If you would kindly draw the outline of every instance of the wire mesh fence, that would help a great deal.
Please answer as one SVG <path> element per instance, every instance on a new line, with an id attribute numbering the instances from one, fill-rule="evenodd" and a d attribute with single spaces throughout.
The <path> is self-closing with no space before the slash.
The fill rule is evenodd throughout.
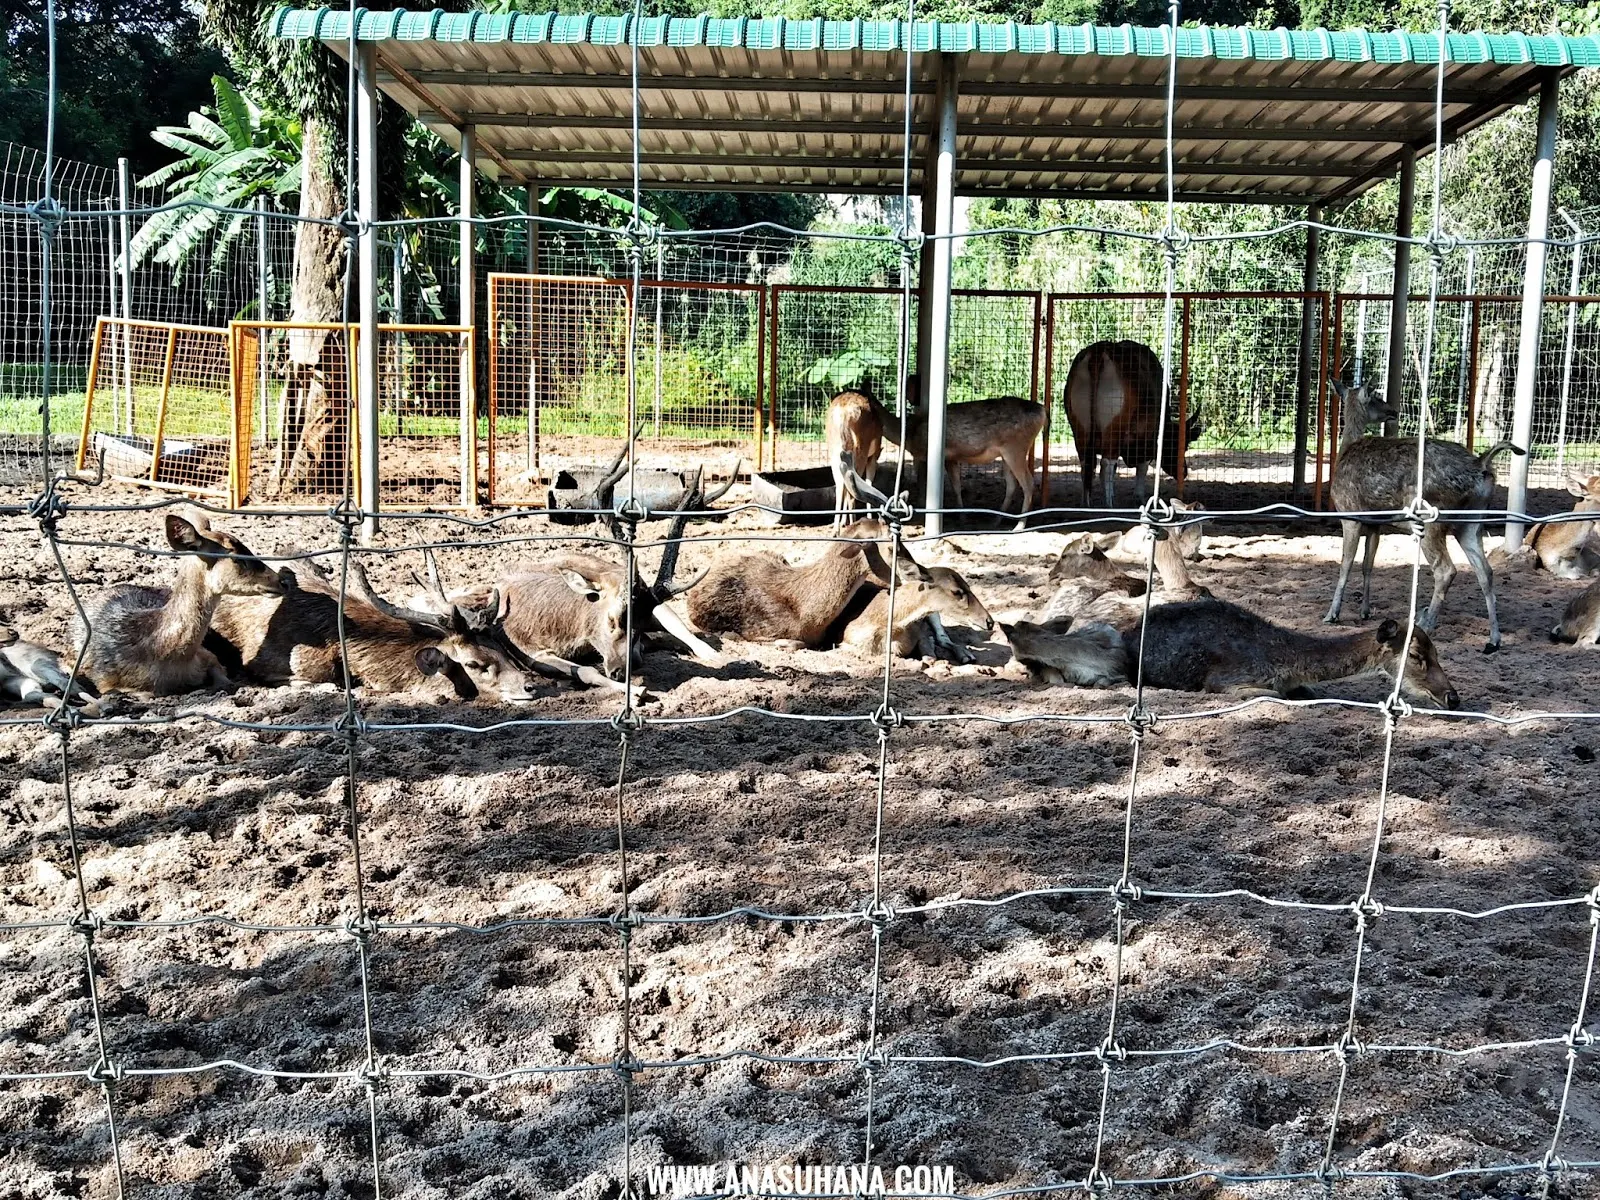
<path id="1" fill-rule="evenodd" d="M 1600 1170 L 1589 1018 L 1600 909 L 1587 851 L 1562 771 L 1542 797 L 1561 829 L 1514 851 L 1554 873 L 1511 895 L 1502 876 L 1453 879 L 1421 848 L 1442 835 L 1404 772 L 1423 752 L 1462 754 L 1453 772 L 1492 787 L 1475 734 L 1589 727 L 1597 713 L 1551 709 L 1433 710 L 1405 699 L 1408 664 L 1428 646 L 1416 615 L 1423 542 L 1446 513 L 1420 494 L 1405 510 L 1360 514 L 1409 532 L 1406 622 L 1389 621 L 1374 663 L 1391 677 L 1372 699 L 1251 696 L 1184 703 L 1157 696 L 1156 543 L 1148 539 L 1140 600 L 1119 640 L 1128 676 L 1102 703 L 1026 702 L 914 685 L 897 667 L 893 636 L 922 574 L 893 569 L 921 547 L 903 499 L 875 498 L 869 539 L 882 551 L 882 665 L 863 680 L 807 678 L 778 700 L 649 708 L 637 692 L 632 637 L 664 597 L 640 592 L 641 552 L 654 553 L 640 506 L 618 505 L 613 536 L 575 540 L 609 556 L 605 578 L 559 584 L 621 623 L 620 683 L 589 711 L 462 708 L 385 700 L 371 642 L 401 645 L 421 675 L 456 678 L 440 659 L 519 608 L 454 602 L 450 630 L 420 610 L 387 613 L 359 567 L 427 549 L 478 560 L 573 543 L 525 509 L 481 519 L 436 512 L 395 520 L 381 544 L 363 547 L 351 381 L 360 352 L 351 322 L 235 321 L 226 354 L 178 351 L 186 328 L 102 318 L 99 356 L 83 387 L 84 449 L 149 447 L 153 482 L 214 407 L 174 405 L 191 364 L 227 363 L 238 489 L 328 509 L 299 523 L 228 513 L 293 540 L 285 565 L 324 558 L 334 579 L 294 587 L 219 531 L 169 523 L 169 551 L 137 543 L 153 505 L 38 471 L 38 492 L 2 509 L 19 540 L 42 539 L 63 608 L 88 618 L 74 678 L 135 655 L 112 636 L 139 592 L 102 594 L 99 555 L 125 555 L 124 574 L 168 581 L 146 613 L 188 600 L 213 619 L 200 578 L 220 571 L 256 604 L 320 603 L 328 629 L 287 656 L 296 682 L 332 685 L 304 709 L 267 698 L 155 700 L 128 713 L 73 707 L 71 678 L 48 714 L 0 721 L 41 741 L 15 803 L 57 808 L 50 852 L 9 878 L 3 934 L 27 946 L 27 1029 L 0 1047 L 0 1085 L 29 1105 L 28 1162 L 59 1152 L 108 1191 L 187 1185 L 206 1173 L 207 1136 L 232 1139 L 225 1167 L 239 1186 L 370 1194 L 462 1185 L 491 1153 L 530 1160 L 537 1187 L 632 1197 L 693 1141 L 705 1113 L 751 1109 L 778 1125 L 804 1106 L 808 1185 L 825 1194 L 930 1148 L 960 1155 L 965 1179 L 901 1193 L 994 1196 L 1145 1189 L 1420 1190 L 1512 1182 L 1548 1193 Z M 1052 296 L 1041 350 L 1041 293 L 960 297 L 961 387 L 1036 396 L 1064 341 L 1140 329 L 1181 389 L 1200 388 L 1228 438 L 1281 426 L 1291 379 L 1304 412 L 1307 356 L 1293 352 L 1313 301 L 1324 368 L 1332 338 L 1322 294 L 1185 295 L 1176 287 L 1186 246 L 1169 202 L 1159 296 Z M 673 337 L 667 287 L 652 325 L 637 256 L 630 279 L 524 279 L 524 305 L 491 303 L 488 472 L 539 467 L 546 437 L 610 440 L 637 462 L 639 422 L 683 419 L 664 399 L 656 416 L 644 344 Z M 377 326 L 379 457 L 436 509 L 475 500 L 479 429 L 472 328 Z M 901 289 L 771 286 L 769 413 L 802 462 L 816 444 L 825 383 L 835 370 L 898 371 L 914 357 L 908 254 Z M 1349 825 L 1315 833 L 1297 884 L 1256 891 L 1205 859 L 1289 856 L 1282 827 L 1240 848 L 1212 844 L 1219 769 L 1179 791 L 1155 747 L 1169 730 L 1283 762 L 1285 729 L 1326 719 L 1354 763 L 1309 755 L 1265 786 L 1279 827 L 1314 823 L 1282 797 L 1318 771 L 1337 776 Z M 827 753 L 850 754 L 847 789 L 785 813 L 828 874 L 809 890 L 790 859 L 751 848 L 749 807 L 729 809 L 735 883 L 712 886 L 671 848 L 701 832 L 666 797 L 705 791 L 696 739 L 741 741 L 732 804 L 780 808 L 812 784 Z M 1018 827 L 995 817 L 1035 751 L 1048 794 L 1090 799 L 1040 837 L 1081 854 L 1037 886 L 971 888 L 928 867 L 953 828 L 985 820 L 984 854 L 1016 858 Z M 188 816 L 214 848 L 180 870 L 210 873 L 180 901 L 128 902 L 119 877 L 166 869 L 163 822 L 119 813 L 102 771 L 144 772 L 160 738 L 163 798 L 236 804 L 237 825 Z M 421 771 L 451 776 L 439 791 L 456 819 L 420 847 L 371 827 L 388 809 L 418 810 Z M 1446 1123 L 1475 1087 L 1507 1102 L 1457 1139 L 1420 1152 L 1392 1109 Z M 749 280 L 682 316 L 683 337 L 715 324 L 731 355 L 749 351 Z M 1441 336 L 1436 274 L 1417 361 L 1419 432 L 1434 413 Z M 1488 940 L 1544 952 L 1512 997 L 1481 977 Z M 517 743 L 506 796 L 489 805 L 472 761 L 498 736 Z M 748 1039 L 715 1025 L 766 974 L 784 981 Z M 1246 977 L 1205 1025 L 1172 1026 L 1205 1001 L 1201 957 Z M 1287 352 L 1247 377 L 1227 341 L 1250 319 Z M 1259 940 L 1313 963 L 1284 986 L 1239 967 Z M 240 1122 L 294 1115 L 299 1139 L 183 1126 L 192 1112 Z M 561 815 L 498 845 L 494 823 L 525 809 L 530 781 Z M 754 362 L 749 400 L 713 399 L 708 420 L 759 412 L 762 309 L 754 303 Z M 681 947 L 708 929 L 727 938 L 716 972 L 679 970 Z M 1195 519 L 1161 501 L 1119 514 L 1170 536 Z M 527 877 L 528 844 L 541 837 L 569 888 Z M 37 205 L 17 212 L 47 247 L 73 222 Z M 750 932 L 809 950 L 765 971 Z M 499 396 L 525 442 L 496 466 Z M 479 959 L 486 942 L 543 939 L 547 950 Z M 959 1124 L 925 1103 L 931 1081 L 950 1081 Z M 1023 1176 L 990 1152 L 1045 1144 Z M 1453 1025 L 1415 998 L 1430 987 L 1457 999 Z M 919 989 L 917 967 L 956 977 L 949 999 Z M 1494 828 L 1469 831 L 1485 859 L 1512 853 Z M 411 866 L 429 870 L 434 890 L 385 889 Z M 701 542 L 770 539 L 771 530 L 732 525 Z M 508 1149 L 483 1131 L 532 1110 Z M 669 1032 L 662 1012 L 724 995 Z M 292 832 L 261 819 L 267 790 L 279 795 Z M 1067 529 L 1102 518 L 1060 506 L 1044 519 Z M 430 1153 L 445 1126 L 476 1154 Z M 1201 828 L 1201 840 L 1157 842 L 1179 820 Z M 55 361 L 41 351 L 38 396 L 53 395 Z M 1222 935 L 1202 949 L 1187 924 L 1211 921 Z M 964 738 L 963 757 L 935 766 L 933 750 Z M 476 641 L 454 666 L 482 670 Z M 1175 89 L 1177 6 L 1166 69 Z M 273 897 L 305 897 L 292 917 Z M 316 1172 L 297 1171 L 315 1141 Z"/>

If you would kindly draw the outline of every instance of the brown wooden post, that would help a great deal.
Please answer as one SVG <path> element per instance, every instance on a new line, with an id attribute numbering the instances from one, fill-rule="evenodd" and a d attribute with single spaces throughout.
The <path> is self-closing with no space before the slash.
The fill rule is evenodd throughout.
<path id="1" fill-rule="evenodd" d="M 84 410 L 81 425 L 80 442 L 76 459 L 75 471 L 83 472 L 90 435 L 91 414 L 97 380 L 102 342 L 107 317 L 97 317 L 86 386 Z"/>
<path id="2" fill-rule="evenodd" d="M 168 329 L 168 338 L 152 448 L 152 461 L 149 478 L 153 483 L 157 480 L 174 365 L 177 331 L 176 326 Z"/>
<path id="3" fill-rule="evenodd" d="M 755 389 L 752 472 L 763 470 L 763 403 L 767 381 L 766 344 L 766 308 L 768 288 L 763 285 L 756 294 L 757 355 Z"/>
<path id="4" fill-rule="evenodd" d="M 1465 445 L 1470 452 L 1474 446 L 1476 409 L 1478 386 L 1478 370 L 1481 326 L 1481 303 L 1479 297 L 1473 297 L 1471 303 L 1472 332 L 1469 345 L 1469 357 L 1468 370 L 1469 382 L 1465 434 Z"/>

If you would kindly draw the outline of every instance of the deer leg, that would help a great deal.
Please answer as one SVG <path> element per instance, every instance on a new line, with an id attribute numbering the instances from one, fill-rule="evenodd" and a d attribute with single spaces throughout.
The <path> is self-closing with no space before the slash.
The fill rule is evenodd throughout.
<path id="1" fill-rule="evenodd" d="M 1115 480 L 1118 459 L 1114 457 L 1102 456 L 1101 461 L 1101 469 L 1106 508 L 1115 508 Z"/>
<path id="2" fill-rule="evenodd" d="M 1093 455 L 1086 455 L 1083 460 L 1081 469 L 1083 484 L 1083 502 L 1085 507 L 1090 507 L 1092 503 L 1093 487 L 1095 472 L 1096 461 Z"/>
<path id="3" fill-rule="evenodd" d="M 1146 480 L 1149 463 L 1141 463 L 1135 468 L 1136 490 L 1137 502 L 1142 506 L 1147 498 L 1148 493 Z"/>
<path id="4" fill-rule="evenodd" d="M 1003 456 L 1002 460 L 1008 473 L 1007 478 L 1007 498 L 1009 502 L 1013 481 L 1021 496 L 1021 501 L 1018 511 L 1019 519 L 1015 527 L 1018 531 L 1026 528 L 1026 515 L 1031 507 L 1033 495 L 1032 471 L 1025 458 L 1022 462 L 1015 461 L 1017 457 L 1014 452 L 1007 456 Z"/>
<path id="5" fill-rule="evenodd" d="M 1344 595 L 1361 535 L 1361 528 L 1358 523 L 1351 521 L 1341 521 L 1343 538 L 1341 565 L 1335 590 L 1330 607 L 1324 618 L 1325 624 L 1336 624 L 1339 619 Z"/>
<path id="6" fill-rule="evenodd" d="M 1429 605 L 1417 622 L 1418 627 L 1430 634 L 1435 630 L 1445 597 L 1454 581 L 1457 572 L 1450 555 L 1444 529 L 1436 524 L 1428 527 L 1422 542 L 1422 553 L 1434 577 L 1433 594 Z"/>
<path id="7" fill-rule="evenodd" d="M 1372 576 L 1379 544 L 1379 532 L 1375 529 L 1368 529 L 1365 533 L 1365 544 L 1364 548 L 1362 605 L 1360 615 L 1363 620 L 1370 617 L 1372 606 Z"/>
<path id="8" fill-rule="evenodd" d="M 1491 653 L 1499 649 L 1501 640 L 1498 622 L 1492 569 L 1483 551 L 1481 541 L 1481 526 L 1477 522 L 1457 527 L 1456 536 L 1484 595 L 1490 628 L 1489 639 L 1484 648 L 1484 653 Z"/>
<path id="9" fill-rule="evenodd" d="M 844 521 L 845 506 L 847 494 L 847 485 L 838 467 L 834 466 L 833 470 L 835 481 L 835 513 L 832 525 L 833 532 L 837 533 Z"/>

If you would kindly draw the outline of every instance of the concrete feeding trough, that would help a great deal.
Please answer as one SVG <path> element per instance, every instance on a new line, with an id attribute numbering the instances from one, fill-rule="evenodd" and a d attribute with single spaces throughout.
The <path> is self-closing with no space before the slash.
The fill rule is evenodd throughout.
<path id="1" fill-rule="evenodd" d="M 755 503 L 780 513 L 779 523 L 814 523 L 832 519 L 828 515 L 835 509 L 835 487 L 831 469 L 826 466 L 796 470 L 760 472 L 752 472 L 752 498 Z M 891 463 L 879 466 L 873 483 L 887 495 L 894 487 L 895 469 Z"/>
<path id="2" fill-rule="evenodd" d="M 155 481 L 205 486 L 222 477 L 227 471 L 227 442 L 219 439 L 196 441 L 167 438 L 162 441 L 160 464 Z M 107 472 L 113 476 L 141 479 L 150 478 L 154 452 L 154 440 L 144 435 L 116 435 L 98 432 L 92 435 L 91 446 L 96 455 L 104 454 Z"/>

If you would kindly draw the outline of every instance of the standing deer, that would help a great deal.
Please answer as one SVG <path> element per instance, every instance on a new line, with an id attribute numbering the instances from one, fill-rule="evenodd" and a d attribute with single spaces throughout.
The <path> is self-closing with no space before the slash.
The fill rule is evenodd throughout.
<path id="1" fill-rule="evenodd" d="M 115 689 L 170 695 L 211 687 L 229 687 L 230 680 L 215 655 L 203 645 L 214 616 L 225 597 L 280 596 L 285 592 L 284 580 L 230 533 L 211 529 L 203 517 L 192 522 L 174 514 L 166 516 L 165 532 L 169 545 L 182 555 L 177 578 L 171 588 L 125 585 L 114 587 L 93 605 L 87 629 L 77 622 L 78 644 L 84 648 L 82 671 L 100 691 Z"/>
<path id="2" fill-rule="evenodd" d="M 1082 469 L 1084 504 L 1090 505 L 1097 464 L 1101 470 L 1105 507 L 1114 508 L 1116 467 L 1119 460 L 1136 471 L 1136 496 L 1141 505 L 1146 497 L 1145 472 L 1156 458 L 1162 406 L 1163 367 L 1157 354 L 1141 342 L 1126 341 L 1097 341 L 1080 351 L 1070 367 L 1062 398 Z M 1179 462 L 1177 413 L 1169 412 L 1158 469 L 1176 476 Z M 1186 429 L 1187 444 L 1191 444 L 1204 432 L 1197 415 L 1190 412 Z"/>
<path id="3" fill-rule="evenodd" d="M 961 467 L 965 464 L 983 465 L 999 459 L 1004 463 L 1005 487 L 1002 509 L 1008 511 L 1014 494 L 1020 496 L 1018 530 L 1026 527 L 1025 515 L 1032 505 L 1034 445 L 1046 422 L 1043 406 L 1012 395 L 948 405 L 945 417 L 945 478 L 956 508 L 965 507 L 961 487 Z M 926 470 L 928 413 L 921 405 L 919 378 L 913 373 L 906 381 L 907 400 L 913 407 L 907 412 L 904 450 Z M 880 421 L 883 440 L 900 445 L 901 419 L 885 410 L 869 393 L 865 396 Z"/>
<path id="4" fill-rule="evenodd" d="M 1398 418 L 1397 408 L 1369 397 L 1365 384 L 1349 389 L 1337 380 L 1330 380 L 1343 408 L 1339 453 L 1331 479 L 1331 497 L 1339 513 L 1406 510 L 1417 494 L 1417 444 L 1414 438 L 1364 437 L 1368 425 Z M 1494 459 L 1504 452 L 1526 453 L 1508 441 L 1500 441 L 1478 456 L 1457 443 L 1429 438 L 1424 445 L 1421 499 L 1440 510 L 1483 510 L 1495 489 Z M 1485 599 L 1490 631 L 1484 653 L 1497 651 L 1502 641 L 1497 619 L 1492 570 L 1482 548 L 1482 523 L 1478 519 L 1430 522 L 1423 537 L 1422 552 L 1434 579 L 1433 596 L 1417 625 L 1428 634 L 1435 631 L 1443 602 L 1457 572 L 1450 555 L 1446 536 L 1454 536 L 1470 564 Z M 1394 526 L 1356 519 L 1340 519 L 1343 533 L 1342 559 L 1336 589 L 1324 623 L 1337 623 L 1359 540 L 1365 537 L 1361 619 L 1371 616 L 1372 572 L 1381 533 L 1398 531 Z"/>
<path id="5" fill-rule="evenodd" d="M 848 464 L 856 477 L 870 481 L 874 479 L 883 444 L 886 411 L 864 386 L 839 392 L 830 402 L 826 417 L 826 438 L 828 457 L 835 481 L 835 513 L 832 527 L 836 533 L 844 522 L 844 514 L 866 504 L 857 494 L 851 481 L 850 472 L 843 469 L 843 464 Z"/>

